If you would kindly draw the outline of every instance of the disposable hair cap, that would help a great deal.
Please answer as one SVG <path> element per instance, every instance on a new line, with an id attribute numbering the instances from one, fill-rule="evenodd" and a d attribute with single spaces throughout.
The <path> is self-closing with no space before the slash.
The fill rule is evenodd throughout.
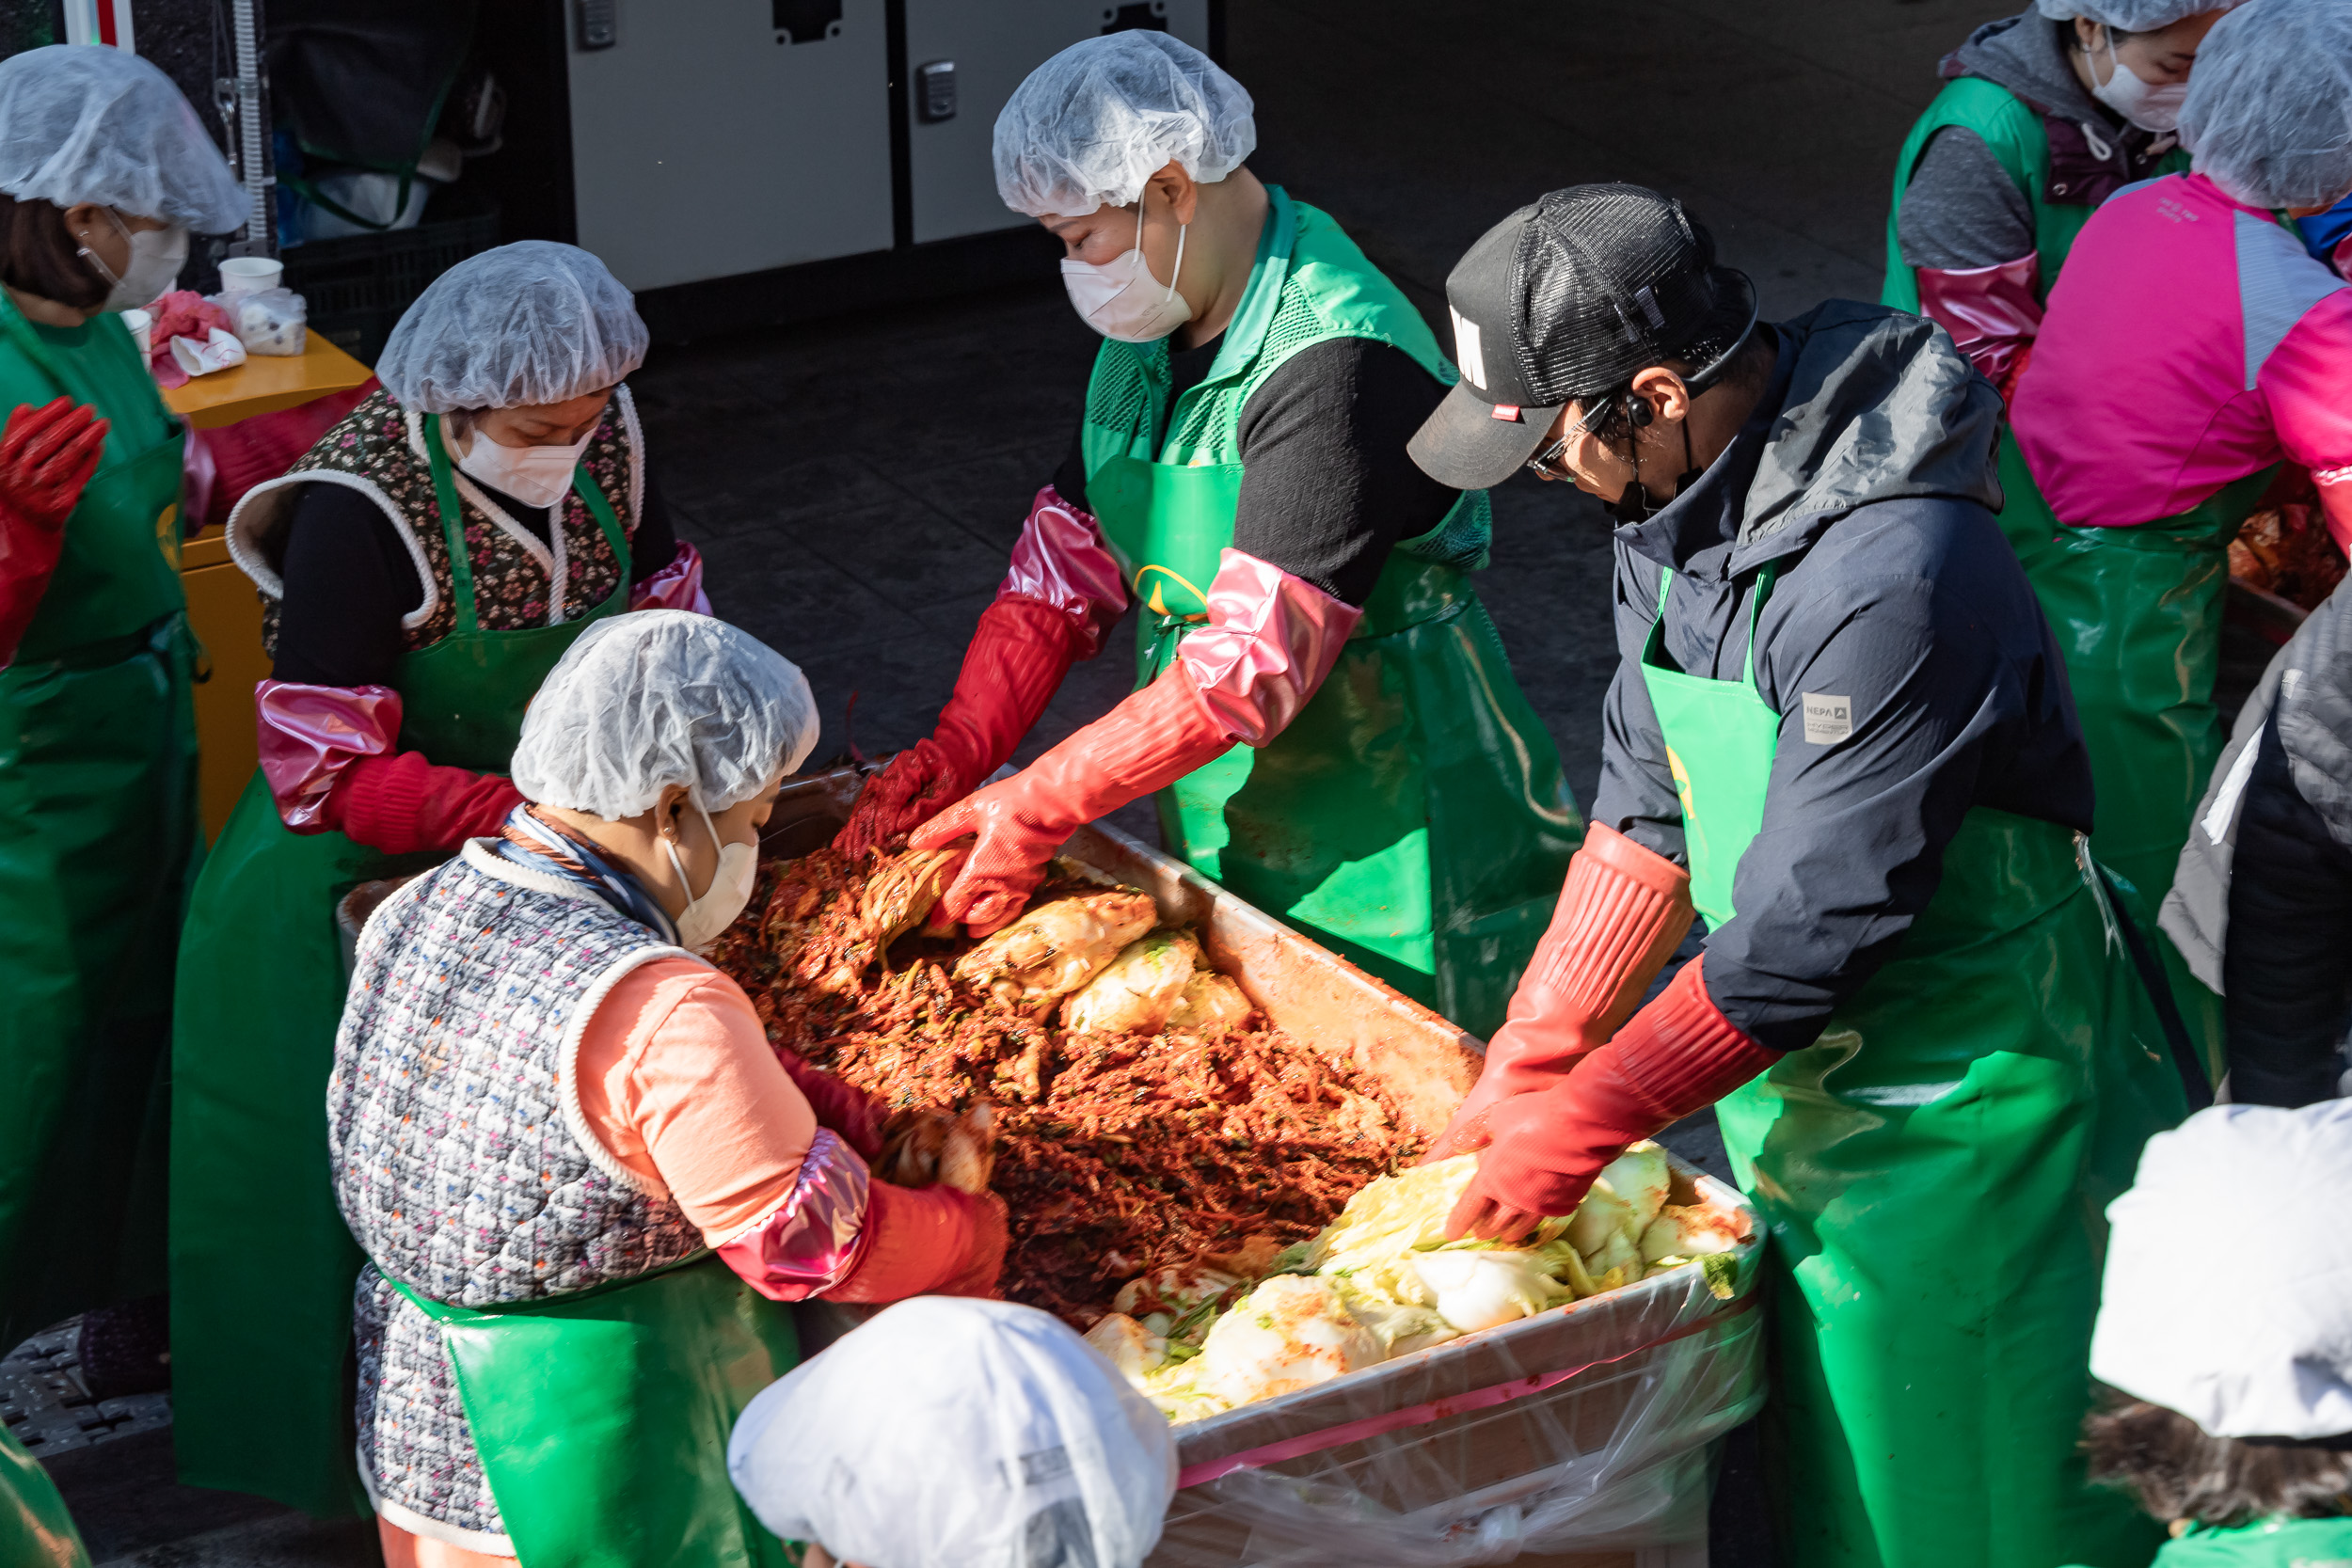
<path id="1" fill-rule="evenodd" d="M 2250 0 L 2217 23 L 2200 48 L 2179 119 L 2182 141 L 2192 150 L 2195 168 L 2240 200 L 2266 208 L 2326 208 L 2352 190 L 2352 0 Z"/>
<path id="2" fill-rule="evenodd" d="M 665 786 L 685 785 L 697 804 L 714 813 L 753 798 L 779 774 L 796 769 L 816 743 L 819 723 L 808 684 L 798 667 L 744 631 L 720 620 L 681 610 L 655 609 L 600 620 L 585 628 L 551 671 L 528 707 L 512 763 L 513 783 L 531 800 L 618 820 L 654 808 Z"/>
<path id="3" fill-rule="evenodd" d="M 1031 72 L 999 113 L 993 132 L 993 161 L 999 194 L 1009 208 L 1033 216 L 1078 216 L 1093 213 L 1105 203 L 1123 206 L 1137 201 L 1150 177 L 1173 160 L 1200 182 L 1215 183 L 1241 166 L 1255 148 L 1253 101 L 1241 85 L 1204 55 L 1166 33 L 1137 29 L 1090 39 L 1059 52 Z"/>
<path id="4" fill-rule="evenodd" d="M 2184 1415 L 2213 1437 L 2313 1439 L 2352 1433 L 2352 1229 L 2343 1219 L 2352 1209 L 2352 1100 L 2329 1100 L 2294 1110 L 2251 1104 L 2217 1105 L 2148 1140 L 2133 1186 L 2109 1206 L 2110 1237 L 2089 1367 L 2094 1376 L 2125 1393 Z M 2230 1259 L 2227 1284 L 2194 1278 L 2194 1259 L 2207 1254 Z"/>
<path id="5" fill-rule="evenodd" d="M 2042 16 L 2062 22 L 2078 16 L 2122 31 L 2137 33 L 2161 29 L 2201 12 L 2228 9 L 2244 0 L 2035 0 Z"/>
<path id="6" fill-rule="evenodd" d="M 159 219 L 204 233 L 229 233 L 248 221 L 250 202 L 183 93 L 156 66 L 126 51 L 104 46 L 58 44 L 29 50 L 0 61 L 0 191 L 19 199 L 44 200 L 61 208 L 86 202 L 100 203 L 127 215 Z"/>
<path id="7" fill-rule="evenodd" d="M 836 1560 L 898 1568 L 1136 1568 L 1157 1544 L 1178 1472 L 1168 1424 L 1104 1358 L 1058 1320 L 1038 1309 L 998 1301 L 927 1296 L 892 1306 L 756 1396 L 738 1421 L 728 1449 L 729 1475 L 755 1515 L 781 1538 L 821 1544 Z"/>
<path id="8" fill-rule="evenodd" d="M 643 363 L 649 337 L 629 293 L 594 254 L 569 245 L 523 240 L 460 261 L 428 286 L 395 325 L 375 370 L 387 390 L 404 406 L 430 413 L 556 404 L 614 386 Z"/>

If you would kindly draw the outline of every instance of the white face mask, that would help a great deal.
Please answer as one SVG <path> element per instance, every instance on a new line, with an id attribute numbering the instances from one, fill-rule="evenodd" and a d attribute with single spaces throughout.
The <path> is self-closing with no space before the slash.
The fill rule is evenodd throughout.
<path id="1" fill-rule="evenodd" d="M 2187 81 L 2153 85 L 2144 80 L 2119 59 L 2112 29 L 2103 27 L 2111 69 L 2108 79 L 2093 87 L 2093 95 L 2131 124 L 2151 132 L 2167 133 L 2175 131 L 2188 87 Z"/>
<path id="2" fill-rule="evenodd" d="M 119 277 L 93 249 L 82 245 L 76 253 L 112 286 L 100 309 L 113 312 L 143 308 L 172 289 L 184 263 L 189 249 L 189 232 L 184 226 L 132 232 L 109 208 L 105 214 L 129 243 L 130 256 L 124 271 Z"/>
<path id="3" fill-rule="evenodd" d="M 574 445 L 511 447 L 498 443 L 478 428 L 470 434 L 470 444 L 459 459 L 459 467 L 473 478 L 530 506 L 544 508 L 557 503 L 572 486 L 574 472 L 594 435 L 594 429 Z"/>
<path id="4" fill-rule="evenodd" d="M 1066 258 L 1060 262 L 1065 287 L 1076 310 L 1087 323 L 1106 337 L 1122 341 L 1146 342 L 1165 338 L 1194 317 L 1191 308 L 1176 291 L 1174 277 L 1157 297 L 1151 291 L 1157 283 L 1141 250 L 1143 205 L 1139 198 L 1136 246 L 1109 263 L 1097 264 Z M 1174 276 L 1180 277 L 1186 226 L 1180 226 Z"/>
<path id="5" fill-rule="evenodd" d="M 749 843 L 721 843 L 710 815 L 697 802 L 696 809 L 720 851 L 718 866 L 708 888 L 698 897 L 691 896 L 691 885 L 675 845 L 665 836 L 663 846 L 682 887 L 690 894 L 691 902 L 675 919 L 680 944 L 700 955 L 721 936 L 748 904 L 754 890 L 756 875 L 756 848 Z"/>

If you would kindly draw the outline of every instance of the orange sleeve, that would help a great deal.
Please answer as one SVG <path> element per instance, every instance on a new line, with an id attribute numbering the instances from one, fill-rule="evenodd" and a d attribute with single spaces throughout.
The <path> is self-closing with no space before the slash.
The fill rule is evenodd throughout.
<path id="1" fill-rule="evenodd" d="M 614 1161 L 668 1192 L 714 1246 L 784 1202 L 818 1130 L 813 1111 L 778 1062 L 749 1000 L 732 979 L 700 962 L 681 958 L 653 960 L 626 974 L 603 999 L 583 1032 L 575 1069 L 583 1120 Z"/>

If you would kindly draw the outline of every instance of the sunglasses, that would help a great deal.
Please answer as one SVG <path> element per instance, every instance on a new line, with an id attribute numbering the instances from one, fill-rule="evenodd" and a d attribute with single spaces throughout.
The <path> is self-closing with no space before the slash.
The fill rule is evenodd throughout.
<path id="1" fill-rule="evenodd" d="M 1542 478 L 1559 480 L 1572 479 L 1573 475 L 1557 466 L 1568 446 L 1589 431 L 1611 409 L 1610 400 L 1602 399 L 1568 426 L 1560 437 L 1539 451 L 1524 463 L 1527 469 Z"/>

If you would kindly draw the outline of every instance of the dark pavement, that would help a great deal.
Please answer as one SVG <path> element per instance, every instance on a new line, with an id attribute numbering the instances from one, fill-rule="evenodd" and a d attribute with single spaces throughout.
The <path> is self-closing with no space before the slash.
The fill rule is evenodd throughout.
<path id="1" fill-rule="evenodd" d="M 1515 206 L 1563 183 L 1627 178 L 1679 195 L 1714 231 L 1724 259 L 1756 278 L 1768 316 L 1793 314 L 1831 296 L 1875 298 L 1883 266 L 1887 185 L 1896 147 L 1935 88 L 1935 59 L 2004 6 L 1963 0 L 1661 0 L 1640 7 L 1527 7 L 1480 0 L 1231 0 L 1228 64 L 1258 100 L 1257 173 L 1331 213 L 1433 319 L 1442 323 L 1444 274 L 1472 239 Z M 680 532 L 705 550 L 714 607 L 800 662 L 819 696 L 826 726 L 816 757 L 893 751 L 927 734 L 1028 506 L 1071 441 L 1095 342 L 1049 271 L 1021 289 L 659 350 L 632 383 Z M 1606 520 L 1583 497 L 1519 477 L 1497 491 L 1493 567 L 1478 580 L 1524 689 L 1556 739 L 1580 802 L 1588 804 L 1598 769 L 1598 705 L 1612 671 Z M 102 1564 L 320 1566 L 374 1560 L 364 1526 L 311 1523 L 255 1500 L 172 1486 L 166 1433 L 153 1432 L 61 1455 L 54 1463 Z M 1074 672 L 1018 761 L 1108 709 L 1131 686 L 1131 631 L 1122 626 L 1103 657 Z M 1753 1443 L 1742 1439 L 1727 1460 L 1713 1557 L 1715 1568 L 1764 1564 Z M 1677 1129 L 1677 1147 L 1704 1153 L 1712 1127 Z M 1150 836 L 1148 804 L 1120 820 Z"/>

